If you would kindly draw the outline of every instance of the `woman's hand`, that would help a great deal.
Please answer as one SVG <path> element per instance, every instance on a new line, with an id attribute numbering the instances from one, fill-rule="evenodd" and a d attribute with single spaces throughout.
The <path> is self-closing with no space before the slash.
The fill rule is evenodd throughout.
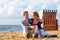
<path id="1" fill-rule="evenodd" d="M 30 26 L 31 29 L 35 29 L 35 26 Z"/>
<path id="2" fill-rule="evenodd" d="M 43 23 L 43 19 L 40 19 L 40 22 Z"/>

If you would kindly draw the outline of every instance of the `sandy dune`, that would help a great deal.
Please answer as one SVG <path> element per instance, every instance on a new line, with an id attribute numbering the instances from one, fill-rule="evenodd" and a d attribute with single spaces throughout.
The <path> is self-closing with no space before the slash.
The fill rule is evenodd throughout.
<path id="1" fill-rule="evenodd" d="M 22 32 L 0 32 L 0 40 L 60 40 L 60 31 L 47 31 L 48 33 L 53 34 L 57 34 L 59 36 L 56 38 L 34 38 L 28 39 L 23 36 Z"/>

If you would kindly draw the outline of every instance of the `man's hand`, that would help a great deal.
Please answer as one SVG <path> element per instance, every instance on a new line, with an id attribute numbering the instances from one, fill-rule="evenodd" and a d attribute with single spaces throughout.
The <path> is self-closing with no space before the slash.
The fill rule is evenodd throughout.
<path id="1" fill-rule="evenodd" d="M 26 23 L 30 26 L 29 22 L 30 21 L 26 20 Z"/>

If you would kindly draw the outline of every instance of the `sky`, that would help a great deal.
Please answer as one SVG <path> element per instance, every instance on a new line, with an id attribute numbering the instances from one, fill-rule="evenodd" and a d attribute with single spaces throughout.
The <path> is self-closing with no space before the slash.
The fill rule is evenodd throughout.
<path id="1" fill-rule="evenodd" d="M 20 25 L 21 21 L 24 19 L 22 15 L 23 11 L 28 11 L 29 13 L 29 17 L 32 17 L 32 12 L 37 11 L 39 14 L 41 19 L 43 14 L 43 12 L 42 14 L 43 9 L 50 10 L 57 10 L 57 17 L 56 18 L 58 19 L 58 23 L 60 26 L 60 0 L 0 0 L 0 25 Z"/>

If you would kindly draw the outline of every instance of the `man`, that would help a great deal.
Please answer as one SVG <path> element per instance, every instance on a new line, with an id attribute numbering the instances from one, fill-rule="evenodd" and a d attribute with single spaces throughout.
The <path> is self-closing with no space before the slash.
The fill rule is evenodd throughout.
<path id="1" fill-rule="evenodd" d="M 29 19 L 28 11 L 25 11 L 23 12 L 24 20 L 23 20 L 21 25 L 23 29 L 23 33 L 25 36 L 28 35 L 29 36 L 30 35 L 31 36 L 32 35 L 32 31 L 34 31 L 34 33 L 38 33 L 37 29 L 38 29 L 37 27 L 31 26 L 31 24 L 30 23 L 33 22 Z M 30 32 L 30 34 L 28 34 Z M 30 31 L 29 31 L 30 30 Z M 31 35 L 30 35 L 31 34 Z"/>
<path id="2" fill-rule="evenodd" d="M 26 36 L 28 32 L 28 25 L 29 27 L 28 22 L 28 11 L 24 11 L 23 13 L 24 19 L 22 22 L 21 27 L 22 25 L 23 31 L 24 36 Z"/>

